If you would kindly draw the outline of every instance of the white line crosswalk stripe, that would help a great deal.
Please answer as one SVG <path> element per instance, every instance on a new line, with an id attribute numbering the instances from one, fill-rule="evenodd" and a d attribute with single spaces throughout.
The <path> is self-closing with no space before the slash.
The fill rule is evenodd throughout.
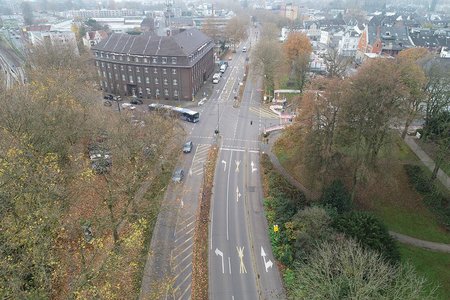
<path id="1" fill-rule="evenodd" d="M 202 175 L 203 171 L 204 165 L 206 161 L 209 149 L 211 145 L 207 144 L 198 144 L 195 152 L 192 164 L 190 169 L 189 174 L 194 175 Z"/>
<path id="2" fill-rule="evenodd" d="M 263 117 L 273 119 L 277 119 L 280 117 L 268 108 L 254 107 L 249 107 L 249 111 L 259 116 L 261 115 Z"/>

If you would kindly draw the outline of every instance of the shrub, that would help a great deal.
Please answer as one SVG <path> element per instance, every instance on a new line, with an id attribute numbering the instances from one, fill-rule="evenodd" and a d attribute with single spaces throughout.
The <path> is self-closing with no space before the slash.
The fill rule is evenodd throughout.
<path id="1" fill-rule="evenodd" d="M 330 185 L 326 187 L 321 198 L 321 203 L 326 206 L 334 207 L 339 214 L 351 211 L 352 207 L 351 196 L 344 185 L 341 180 L 334 180 Z"/>
<path id="2" fill-rule="evenodd" d="M 433 189 L 434 187 L 432 182 L 430 178 L 426 175 L 421 167 L 416 165 L 404 165 L 405 172 L 407 173 L 410 184 L 416 189 L 419 193 L 424 194 L 430 193 Z"/>
<path id="3" fill-rule="evenodd" d="M 392 263 L 397 263 L 400 259 L 400 254 L 393 238 L 390 236 L 386 227 L 381 221 L 371 214 L 363 212 L 351 212 L 339 216 L 338 218 L 334 220 L 333 225 L 336 231 L 343 233 L 349 237 L 353 238 L 359 242 L 364 247 L 377 251 L 385 258 Z"/>
<path id="4" fill-rule="evenodd" d="M 300 265 L 295 274 L 296 284 L 287 286 L 289 299 L 408 299 L 434 299 L 435 288 L 429 291 L 427 281 L 417 274 L 410 265 L 392 265 L 388 263 L 376 252 L 365 249 L 354 241 L 345 239 L 338 239 L 332 242 L 324 242 L 319 245 L 316 251 L 312 252 L 305 263 Z"/>

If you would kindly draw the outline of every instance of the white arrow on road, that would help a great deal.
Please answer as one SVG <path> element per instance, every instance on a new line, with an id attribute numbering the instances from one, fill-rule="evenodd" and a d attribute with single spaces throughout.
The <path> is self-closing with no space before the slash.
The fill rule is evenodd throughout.
<path id="1" fill-rule="evenodd" d="M 254 164 L 252 160 L 251 165 L 251 169 L 252 173 L 258 170 L 257 169 L 257 168 L 254 167 Z"/>
<path id="2" fill-rule="evenodd" d="M 267 272 L 268 272 L 268 268 L 271 268 L 273 265 L 272 261 L 269 259 L 266 263 L 266 254 L 262 246 L 261 247 L 261 255 L 263 259 L 266 271 Z"/>
<path id="3" fill-rule="evenodd" d="M 240 171 L 239 170 L 240 161 L 235 161 L 236 165 L 235 173 L 236 171 L 236 173 Z"/>
<path id="4" fill-rule="evenodd" d="M 224 173 L 226 170 L 226 166 L 227 162 L 224 160 L 222 160 L 222 162 L 224 165 Z"/>
<path id="5" fill-rule="evenodd" d="M 237 203 L 239 201 L 239 197 L 242 195 L 239 193 L 239 189 L 237 186 L 236 191 L 236 197 Z"/>
<path id="6" fill-rule="evenodd" d="M 215 253 L 217 256 L 221 256 L 222 269 L 222 273 L 224 273 L 224 265 L 223 256 L 223 252 L 221 251 L 217 248 L 216 247 Z"/>

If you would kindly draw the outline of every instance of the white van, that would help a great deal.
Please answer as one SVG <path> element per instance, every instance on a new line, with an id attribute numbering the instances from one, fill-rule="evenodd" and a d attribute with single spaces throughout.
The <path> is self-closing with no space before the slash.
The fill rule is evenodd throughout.
<path id="1" fill-rule="evenodd" d="M 225 64 L 222 64 L 220 67 L 220 72 L 223 73 L 226 71 L 227 67 Z"/>

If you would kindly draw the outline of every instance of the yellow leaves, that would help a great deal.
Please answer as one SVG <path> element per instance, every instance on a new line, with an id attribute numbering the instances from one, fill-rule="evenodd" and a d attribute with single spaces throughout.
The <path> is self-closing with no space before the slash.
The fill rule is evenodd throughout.
<path id="1" fill-rule="evenodd" d="M 141 218 L 135 223 L 131 224 L 131 229 L 127 236 L 123 238 L 123 244 L 128 248 L 133 249 L 141 246 L 144 242 L 144 234 L 146 229 L 148 225 L 148 221 L 144 220 L 146 219 Z"/>

